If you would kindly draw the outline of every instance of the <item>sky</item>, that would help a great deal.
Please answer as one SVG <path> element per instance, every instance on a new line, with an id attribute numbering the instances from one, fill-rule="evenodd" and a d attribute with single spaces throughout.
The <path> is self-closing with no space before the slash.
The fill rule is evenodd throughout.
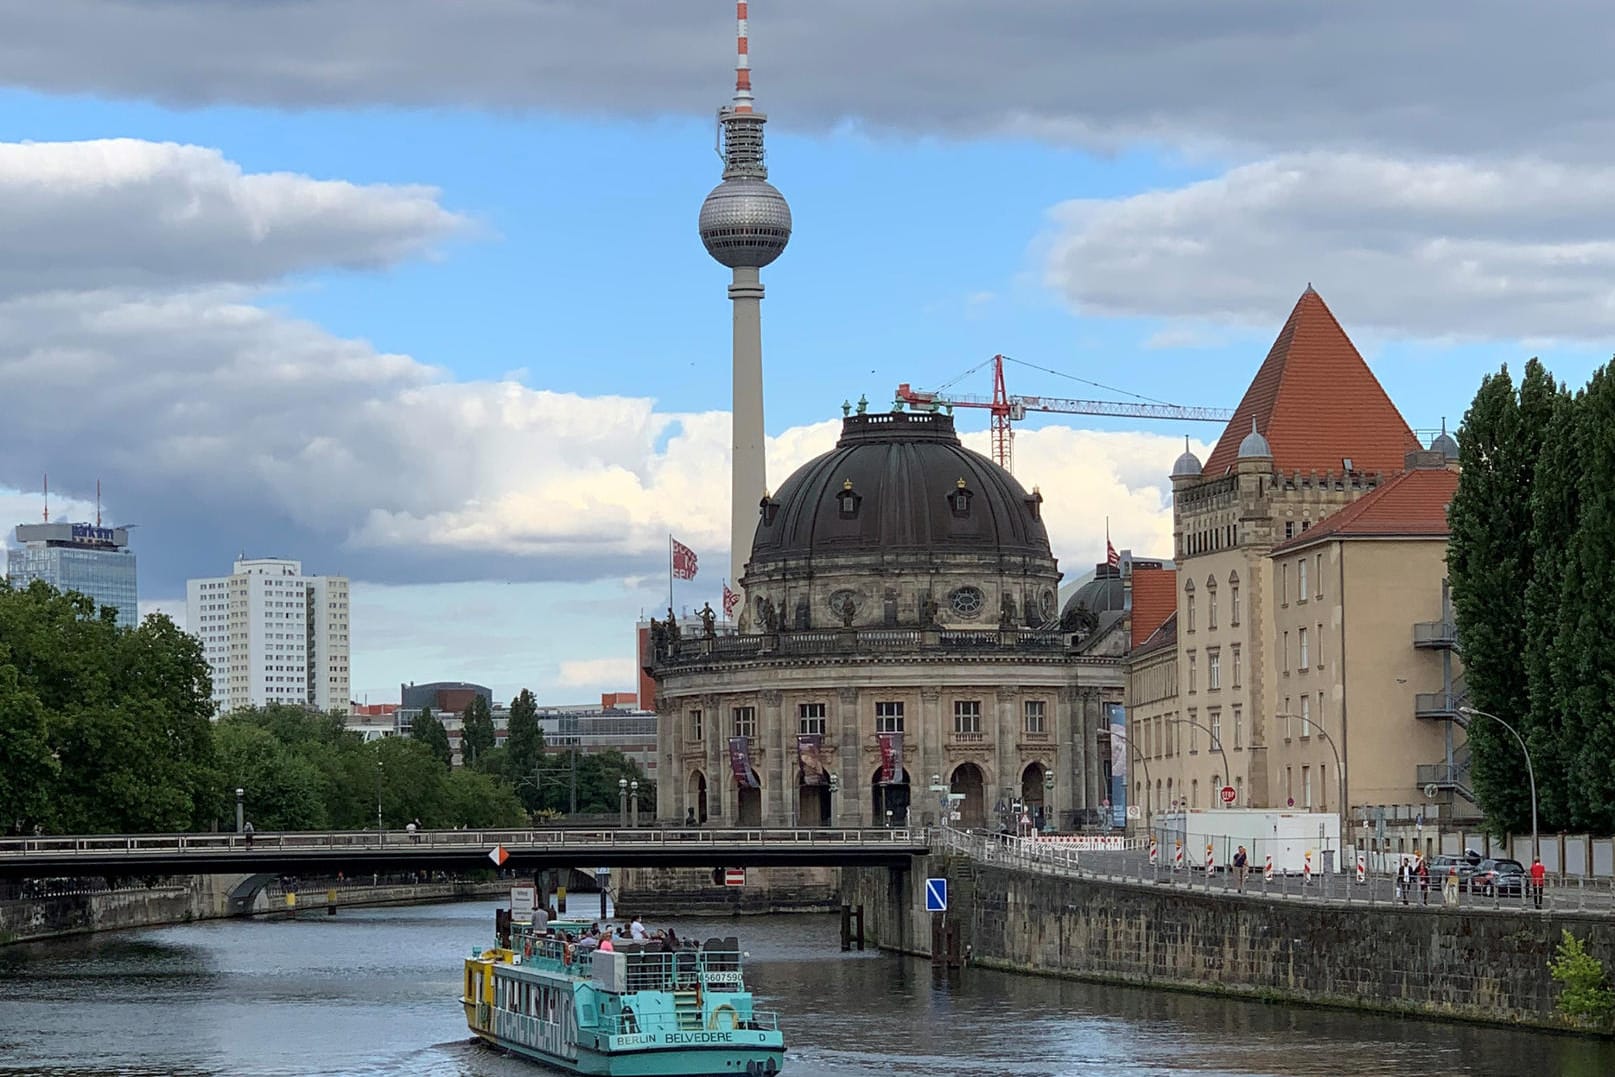
<path id="1" fill-rule="evenodd" d="M 352 690 L 361 702 L 396 702 L 401 681 L 469 680 L 563 704 L 634 686 L 633 621 L 666 606 L 668 535 L 697 549 L 702 568 L 674 597 L 680 607 L 717 606 L 727 560 L 729 337 L 727 274 L 701 248 L 695 214 L 719 175 L 712 118 L 733 90 L 734 10 L 722 0 L 0 0 L 0 526 L 37 520 L 47 471 L 54 519 L 102 517 L 133 525 L 143 607 L 184 618 L 184 580 L 227 574 L 236 555 L 298 557 L 308 571 L 353 579 Z M 764 271 L 764 363 L 770 485 L 835 443 L 843 400 L 888 407 L 897 384 L 990 394 L 989 358 L 1010 355 L 1010 393 L 1234 407 L 1304 287 L 1316 286 L 1415 430 L 1457 425 L 1483 374 L 1536 355 L 1574 386 L 1606 359 L 1615 318 L 1615 12 L 1583 0 L 1527 8 L 1494 0 L 1304 5 L 1272 0 L 886 0 L 752 0 L 751 54 L 757 106 L 767 112 L 770 177 L 791 203 L 796 227 L 785 255 Z M 1053 414 L 1019 424 L 1015 474 L 1043 491 L 1051 541 L 1069 579 L 1103 558 L 1105 535 L 1142 555 L 1170 555 L 1169 471 L 1187 436 L 1203 459 L 1221 431 L 1206 424 Z M 986 412 L 959 411 L 965 443 L 986 451 Z"/>

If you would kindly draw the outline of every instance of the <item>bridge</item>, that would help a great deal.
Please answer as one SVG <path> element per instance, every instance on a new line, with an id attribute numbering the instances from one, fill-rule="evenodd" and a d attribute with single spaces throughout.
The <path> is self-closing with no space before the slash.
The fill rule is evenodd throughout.
<path id="1" fill-rule="evenodd" d="M 533 829 L 371 831 L 258 833 L 249 838 L 235 833 L 45 836 L 0 839 L 0 879 L 87 876 L 139 876 L 228 873 L 326 875 L 415 870 L 463 872 L 500 867 L 522 871 L 561 867 L 700 867 L 847 866 L 904 868 L 930 850 L 925 830 L 904 828 L 823 829 L 801 828 L 680 828 L 606 829 Z"/>

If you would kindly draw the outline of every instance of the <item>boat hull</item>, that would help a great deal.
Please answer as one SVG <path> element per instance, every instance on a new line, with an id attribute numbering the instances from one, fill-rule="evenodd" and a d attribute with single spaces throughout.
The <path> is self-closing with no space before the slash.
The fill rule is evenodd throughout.
<path id="1" fill-rule="evenodd" d="M 734 1077 L 738 1075 L 778 1073 L 784 1066 L 784 1047 L 780 1032 L 743 1029 L 681 1032 L 641 1033 L 613 1036 L 584 1034 L 579 1040 L 577 1058 L 564 1058 L 477 1029 L 478 1036 L 493 1047 L 564 1072 L 612 1077 Z"/>

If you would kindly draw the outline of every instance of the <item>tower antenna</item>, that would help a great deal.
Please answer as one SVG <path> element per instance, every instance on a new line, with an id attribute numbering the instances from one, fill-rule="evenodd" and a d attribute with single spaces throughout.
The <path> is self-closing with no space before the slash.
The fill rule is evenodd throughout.
<path id="1" fill-rule="evenodd" d="M 44 503 L 43 518 L 43 522 L 49 524 L 48 489 L 48 472 L 43 475 L 43 497 Z"/>
<path id="2" fill-rule="evenodd" d="M 733 102 L 733 110 L 738 113 L 752 113 L 753 96 L 751 85 L 749 58 L 749 33 L 748 0 L 737 0 L 737 49 L 736 84 Z"/>
<path id="3" fill-rule="evenodd" d="M 101 482 L 97 478 L 96 485 L 96 527 L 99 528 L 102 526 L 101 500 Z"/>

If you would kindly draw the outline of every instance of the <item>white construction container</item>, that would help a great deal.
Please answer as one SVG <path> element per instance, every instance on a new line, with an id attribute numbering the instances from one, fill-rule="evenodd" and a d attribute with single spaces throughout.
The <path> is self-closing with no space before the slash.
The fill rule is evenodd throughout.
<path id="1" fill-rule="evenodd" d="M 1340 816 L 1332 813 L 1242 808 L 1164 812 L 1154 818 L 1154 830 L 1163 864 L 1174 864 L 1177 842 L 1182 842 L 1184 868 L 1204 871 L 1209 844 L 1215 869 L 1230 869 L 1237 847 L 1244 844 L 1251 872 L 1262 872 L 1268 856 L 1272 857 L 1275 873 L 1302 875 L 1309 851 L 1314 875 L 1341 870 Z"/>

